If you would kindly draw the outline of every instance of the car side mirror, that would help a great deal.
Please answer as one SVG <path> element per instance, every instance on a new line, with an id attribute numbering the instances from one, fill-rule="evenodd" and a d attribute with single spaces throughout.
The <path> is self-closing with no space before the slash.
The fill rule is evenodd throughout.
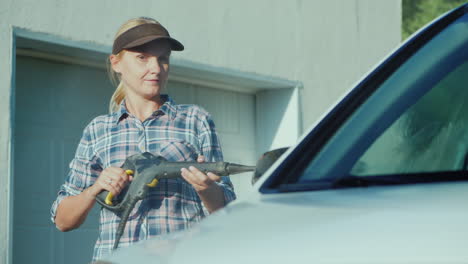
<path id="1" fill-rule="evenodd" d="M 275 149 L 264 153 L 262 155 L 257 162 L 255 170 L 251 180 L 252 185 L 268 170 L 271 166 L 288 148 L 289 147 L 285 147 L 283 148 Z"/>

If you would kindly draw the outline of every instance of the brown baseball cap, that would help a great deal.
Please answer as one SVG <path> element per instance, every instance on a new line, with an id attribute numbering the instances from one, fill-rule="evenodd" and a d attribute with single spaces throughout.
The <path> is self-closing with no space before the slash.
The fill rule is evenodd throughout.
<path id="1" fill-rule="evenodd" d="M 170 42 L 171 50 L 178 51 L 184 50 L 184 46 L 178 41 L 170 36 L 168 31 L 159 23 L 147 23 L 140 25 L 136 26 L 126 31 L 117 37 L 114 41 L 112 50 L 112 54 L 117 54 L 124 49 L 128 49 L 142 45 L 154 40 L 159 39 L 166 39 Z"/>

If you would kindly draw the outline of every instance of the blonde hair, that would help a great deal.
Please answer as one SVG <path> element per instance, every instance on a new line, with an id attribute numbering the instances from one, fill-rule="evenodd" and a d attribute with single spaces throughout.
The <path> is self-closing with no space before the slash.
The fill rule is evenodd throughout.
<path id="1" fill-rule="evenodd" d="M 107 69 L 109 77 L 112 83 L 117 86 L 116 89 L 111 97 L 110 101 L 109 108 L 110 113 L 114 112 L 118 110 L 119 106 L 125 97 L 125 87 L 122 81 L 121 82 L 120 74 L 116 72 L 112 69 L 111 64 L 108 57 L 107 64 Z M 125 22 L 118 30 L 114 37 L 114 41 L 118 37 L 123 33 L 132 28 L 144 24 L 159 24 L 159 22 L 151 18 L 145 17 L 140 17 L 132 19 Z M 116 55 L 119 60 L 120 60 L 126 50 L 123 50 Z"/>

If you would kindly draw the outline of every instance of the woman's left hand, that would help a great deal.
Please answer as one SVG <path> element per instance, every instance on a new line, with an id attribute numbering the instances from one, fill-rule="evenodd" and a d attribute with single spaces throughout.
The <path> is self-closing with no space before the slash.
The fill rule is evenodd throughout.
<path id="1" fill-rule="evenodd" d="M 210 172 L 206 174 L 191 165 L 188 169 L 186 168 L 181 169 L 181 174 L 184 179 L 193 186 L 196 191 L 209 212 L 211 213 L 223 207 L 225 203 L 224 192 L 221 186 L 215 183 L 221 180 L 221 177 L 215 174 Z M 197 162 L 201 163 L 204 162 L 204 157 L 202 156 L 197 157 Z"/>
<path id="2" fill-rule="evenodd" d="M 197 192 L 201 193 L 213 188 L 219 188 L 219 186 L 215 183 L 221 180 L 221 177 L 213 173 L 209 172 L 206 174 L 202 172 L 193 166 L 188 167 L 190 168 L 185 168 L 181 169 L 181 173 L 182 177 L 194 187 Z M 203 156 L 199 155 L 197 159 L 197 162 L 201 163 L 205 161 Z"/>

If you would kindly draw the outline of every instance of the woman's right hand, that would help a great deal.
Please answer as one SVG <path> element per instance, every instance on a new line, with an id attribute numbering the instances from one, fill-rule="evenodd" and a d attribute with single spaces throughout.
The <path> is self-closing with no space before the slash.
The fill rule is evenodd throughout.
<path id="1" fill-rule="evenodd" d="M 58 206 L 55 221 L 57 228 L 62 231 L 69 231 L 79 227 L 85 220 L 89 212 L 95 203 L 96 199 L 96 196 L 104 190 L 111 192 L 114 196 L 118 195 L 129 182 L 132 181 L 133 177 L 125 172 L 122 168 L 116 167 L 108 167 L 102 171 L 95 183 L 91 186 L 83 191 L 80 195 L 66 197 Z"/>
<path id="2" fill-rule="evenodd" d="M 124 169 L 117 167 L 108 167 L 102 171 L 98 178 L 92 187 L 93 187 L 93 195 L 96 196 L 105 189 L 110 192 L 115 196 L 117 196 L 133 178 L 132 176 L 127 174 Z"/>

